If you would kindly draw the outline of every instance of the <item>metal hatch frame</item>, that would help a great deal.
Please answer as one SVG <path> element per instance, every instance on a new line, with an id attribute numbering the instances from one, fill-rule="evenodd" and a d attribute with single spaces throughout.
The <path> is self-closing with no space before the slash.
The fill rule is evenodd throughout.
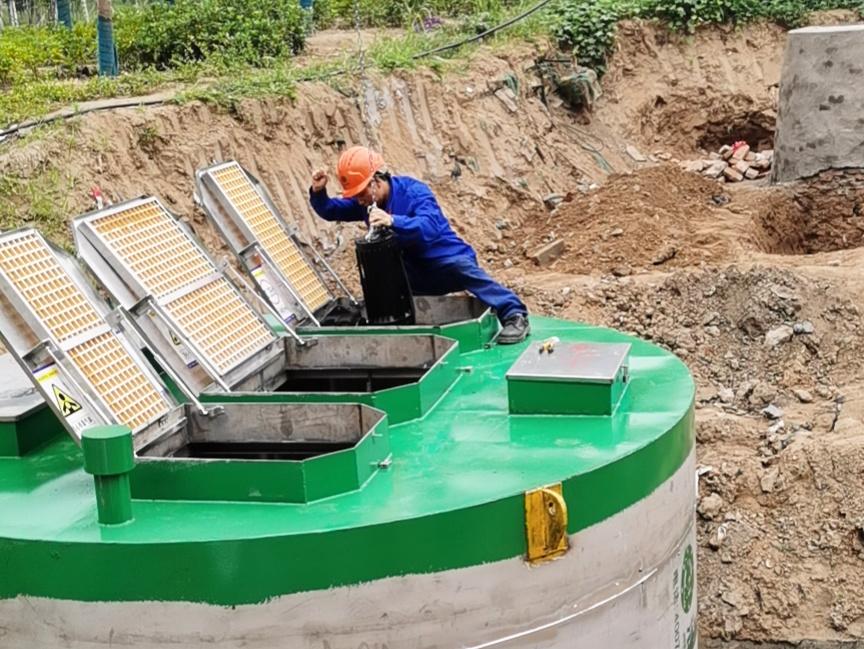
<path id="1" fill-rule="evenodd" d="M 80 444 L 81 432 L 89 426 L 120 423 L 103 394 L 84 373 L 69 353 L 109 332 L 166 407 L 163 413 L 132 429 L 136 451 L 186 425 L 185 407 L 177 404 L 138 349 L 142 342 L 139 333 L 122 310 L 111 311 L 97 294 L 74 259 L 51 243 L 34 228 L 20 228 L 0 234 L 0 242 L 34 237 L 65 275 L 70 287 L 78 292 L 86 307 L 92 309 L 100 323 L 63 340 L 58 338 L 36 312 L 32 303 L 10 279 L 0 266 L 0 297 L 5 302 L 0 309 L 0 339 L 73 439 Z M 193 395 L 187 394 L 200 410 L 207 412 Z"/>
<path id="2" fill-rule="evenodd" d="M 196 190 L 195 199 L 236 255 L 242 262 L 246 270 L 289 330 L 308 321 L 316 327 L 322 326 L 315 312 L 339 299 L 328 287 L 316 265 L 319 262 L 353 305 L 360 304 L 326 260 L 311 244 L 302 240 L 296 227 L 288 224 L 259 180 L 235 160 L 213 164 L 195 172 Z M 213 173 L 235 167 L 247 180 L 286 236 L 293 244 L 311 272 L 317 277 L 329 298 L 329 302 L 315 309 L 308 305 L 252 231 L 237 206 L 214 177 Z M 313 257 L 311 261 L 305 249 L 311 250 Z M 297 313 L 305 314 L 305 318 L 298 318 Z"/>
<path id="3" fill-rule="evenodd" d="M 150 345 L 160 351 L 190 390 L 203 388 L 208 378 L 227 391 L 284 353 L 283 337 L 273 332 L 267 321 L 244 296 L 244 291 L 257 299 L 264 310 L 276 315 L 265 301 L 228 265 L 217 263 L 186 225 L 155 196 L 143 196 L 103 209 L 89 212 L 73 219 L 72 228 L 78 257 L 100 281 L 123 308 L 128 311 Z M 179 231 L 194 251 L 202 256 L 212 272 L 159 298 L 152 294 L 126 260 L 96 229 L 93 222 L 150 204 L 157 208 Z M 224 281 L 242 306 L 269 335 L 269 341 L 221 372 L 205 351 L 185 333 L 179 323 L 166 310 L 166 306 L 196 290 L 220 281 Z M 300 344 L 307 344 L 291 330 L 290 335 Z"/>

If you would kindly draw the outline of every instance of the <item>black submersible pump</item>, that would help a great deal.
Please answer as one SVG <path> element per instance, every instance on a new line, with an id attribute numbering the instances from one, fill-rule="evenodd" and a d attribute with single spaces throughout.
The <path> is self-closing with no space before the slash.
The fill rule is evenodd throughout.
<path id="1" fill-rule="evenodd" d="M 365 303 L 367 320 L 370 325 L 411 325 L 415 323 L 415 312 L 413 299 L 399 246 L 395 236 L 390 228 L 373 228 L 366 237 L 355 239 L 355 249 Z"/>

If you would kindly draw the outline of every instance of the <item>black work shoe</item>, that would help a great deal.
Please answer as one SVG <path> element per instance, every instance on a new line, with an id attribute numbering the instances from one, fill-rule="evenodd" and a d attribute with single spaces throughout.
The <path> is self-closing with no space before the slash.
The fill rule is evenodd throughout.
<path id="1" fill-rule="evenodd" d="M 503 327 L 497 339 L 498 344 L 513 344 L 521 342 L 530 334 L 530 325 L 527 316 L 522 314 L 518 314 L 508 318 L 503 323 Z"/>

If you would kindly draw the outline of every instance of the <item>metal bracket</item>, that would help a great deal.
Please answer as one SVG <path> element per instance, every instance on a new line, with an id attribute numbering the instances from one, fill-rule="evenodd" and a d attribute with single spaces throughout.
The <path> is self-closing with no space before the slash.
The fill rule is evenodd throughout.
<path id="1" fill-rule="evenodd" d="M 560 483 L 525 492 L 525 520 L 527 551 L 526 560 L 532 564 L 538 564 L 553 560 L 565 554 L 569 548 L 569 540 L 567 532 L 568 516 L 567 504 L 562 495 L 562 485 Z"/>

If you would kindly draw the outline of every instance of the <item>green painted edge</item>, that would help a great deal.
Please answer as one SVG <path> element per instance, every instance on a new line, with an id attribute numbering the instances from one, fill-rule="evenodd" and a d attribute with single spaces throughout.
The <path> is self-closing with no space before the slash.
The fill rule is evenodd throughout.
<path id="1" fill-rule="evenodd" d="M 472 352 L 483 348 L 497 332 L 498 326 L 498 320 L 494 313 L 488 311 L 483 316 L 474 319 L 443 325 L 417 325 L 402 328 L 390 327 L 378 327 L 372 326 L 351 328 L 343 327 L 302 327 L 297 329 L 297 333 L 302 336 L 323 335 L 361 335 L 386 334 L 417 335 L 430 334 L 443 336 L 457 341 L 460 353 Z"/>
<path id="2" fill-rule="evenodd" d="M 144 544 L 41 542 L 0 539 L 0 598 L 24 595 L 83 601 L 192 601 L 227 606 L 258 603 L 292 593 L 356 584 L 388 577 L 437 572 L 519 557 L 525 553 L 523 493 L 476 506 L 383 524 L 327 532 L 214 542 Z M 563 481 L 563 492 L 571 515 L 567 531 L 573 534 L 602 521 L 648 496 L 680 468 L 694 448 L 694 410 L 692 402 L 687 412 L 669 431 L 625 458 L 587 473 L 573 476 Z"/>
<path id="3" fill-rule="evenodd" d="M 29 414 L 19 421 L 0 422 L 0 457 L 20 457 L 25 455 L 44 444 L 59 436 L 67 434 L 61 423 L 49 407 L 45 406 Z"/>
<path id="4" fill-rule="evenodd" d="M 450 387 L 457 378 L 456 366 L 459 353 L 458 346 L 453 346 L 425 373 L 418 382 L 368 393 L 351 392 L 341 393 L 324 392 L 314 393 L 279 392 L 271 393 L 244 392 L 224 393 L 200 393 L 199 400 L 203 403 L 230 402 L 261 403 L 360 403 L 378 408 L 387 414 L 391 425 L 403 423 L 423 416 Z"/>
<path id="5" fill-rule="evenodd" d="M 358 489 L 377 472 L 377 463 L 389 455 L 389 430 L 385 416 L 352 448 L 300 461 L 209 460 L 159 459 L 139 458 L 131 475 L 132 494 L 134 498 L 152 500 L 174 500 L 305 503 Z"/>

